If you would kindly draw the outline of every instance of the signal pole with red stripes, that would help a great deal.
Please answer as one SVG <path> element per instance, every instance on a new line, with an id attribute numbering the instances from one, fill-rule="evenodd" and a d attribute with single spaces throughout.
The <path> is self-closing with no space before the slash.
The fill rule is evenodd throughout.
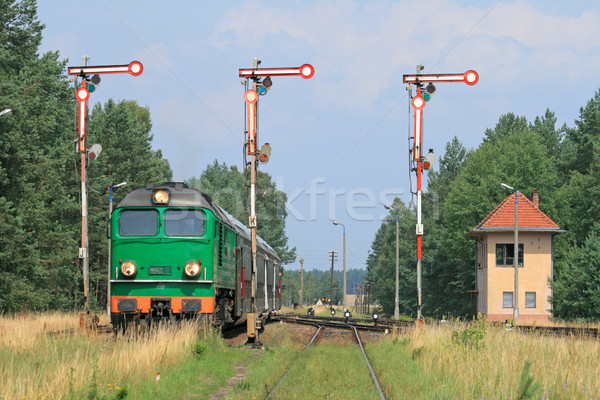
<path id="1" fill-rule="evenodd" d="M 270 154 L 270 147 L 266 144 L 261 151 L 257 152 L 257 138 L 258 104 L 259 94 L 266 94 L 272 85 L 271 76 L 299 76 L 305 79 L 310 79 L 314 74 L 314 68 L 309 64 L 305 64 L 299 67 L 285 68 L 258 68 L 261 61 L 255 57 L 253 68 L 245 69 L 239 69 L 239 76 L 246 79 L 245 85 L 247 89 L 244 95 L 246 105 L 247 123 L 247 141 L 245 145 L 247 153 L 251 158 L 250 165 L 250 210 L 249 225 L 251 232 L 251 241 L 252 263 L 251 280 L 252 284 L 251 293 L 251 312 L 256 317 L 248 319 L 248 334 L 249 340 L 258 343 L 258 329 L 261 323 L 256 316 L 259 312 L 256 308 L 256 293 L 257 289 L 256 232 L 257 223 L 256 208 L 256 157 L 258 153 L 261 161 L 266 162 Z M 252 319 L 254 320 L 254 326 L 250 326 Z"/>
<path id="2" fill-rule="evenodd" d="M 426 102 L 425 96 L 428 100 L 435 90 L 433 83 L 444 82 L 463 82 L 469 85 L 474 85 L 479 81 L 479 76 L 475 70 L 469 70 L 464 73 L 450 74 L 421 74 L 423 67 L 420 63 L 417 67 L 417 74 L 411 75 L 403 75 L 403 83 L 415 84 L 416 88 L 416 96 L 412 98 L 411 103 L 414 115 L 413 123 L 414 127 L 413 145 L 411 151 L 411 161 L 417 164 L 415 168 L 417 181 L 417 222 L 416 226 L 417 246 L 417 285 L 418 293 L 417 320 L 421 321 L 422 319 L 421 263 L 422 257 L 422 245 L 423 227 L 421 211 L 422 191 L 422 170 L 425 163 L 425 169 L 431 167 L 433 161 L 422 155 L 422 132 L 423 112 Z M 429 83 L 424 94 L 422 91 L 422 87 L 424 83 Z M 409 88 L 412 97 L 412 89 L 409 84 Z"/>
<path id="3" fill-rule="evenodd" d="M 87 63 L 90 57 L 84 56 L 84 65 L 76 67 L 68 67 L 68 75 L 78 76 L 81 77 L 82 83 L 80 88 L 76 90 L 75 94 L 78 104 L 78 141 L 77 150 L 81 156 L 81 177 L 82 225 L 81 246 L 79 249 L 79 258 L 82 259 L 82 270 L 84 285 L 84 296 L 86 319 L 86 325 L 90 327 L 90 318 L 91 310 L 89 304 L 89 256 L 88 235 L 87 212 L 87 161 L 95 159 L 100 151 L 92 151 L 92 149 L 87 149 L 86 124 L 87 110 L 87 102 L 90 96 L 90 92 L 94 91 L 96 86 L 100 81 L 99 74 L 129 73 L 134 76 L 140 75 L 143 71 L 143 65 L 137 60 L 125 65 L 88 66 Z M 110 281 L 106 283 L 110 286 Z M 87 83 L 89 79 L 91 83 Z"/>

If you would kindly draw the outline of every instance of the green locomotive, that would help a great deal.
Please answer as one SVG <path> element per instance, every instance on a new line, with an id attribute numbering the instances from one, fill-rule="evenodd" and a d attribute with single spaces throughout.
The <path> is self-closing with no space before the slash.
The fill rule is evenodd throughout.
<path id="1" fill-rule="evenodd" d="M 245 314 L 251 312 L 251 253 L 250 230 L 218 206 L 205 194 L 182 183 L 169 182 L 159 186 L 148 184 L 145 188 L 134 190 L 121 201 L 111 215 L 110 306 L 112 324 L 115 330 L 125 330 L 130 323 L 150 324 L 162 320 L 176 320 L 201 316 L 218 325 L 232 324 Z M 257 237 L 256 309 L 267 312 L 281 308 L 281 267 L 279 258 L 273 249 L 261 239 Z"/>

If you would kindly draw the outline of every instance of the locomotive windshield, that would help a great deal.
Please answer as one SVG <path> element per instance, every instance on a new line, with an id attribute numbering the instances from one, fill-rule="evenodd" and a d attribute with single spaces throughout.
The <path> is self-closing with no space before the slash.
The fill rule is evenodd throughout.
<path id="1" fill-rule="evenodd" d="M 171 236 L 202 236 L 205 232 L 205 217 L 203 212 L 199 210 L 178 209 L 176 210 L 167 210 L 164 214 L 164 220 L 165 224 L 164 229 L 166 235 Z"/>
<path id="2" fill-rule="evenodd" d="M 125 210 L 120 214 L 118 222 L 119 226 L 119 234 L 123 236 L 155 236 L 158 231 L 158 210 Z"/>

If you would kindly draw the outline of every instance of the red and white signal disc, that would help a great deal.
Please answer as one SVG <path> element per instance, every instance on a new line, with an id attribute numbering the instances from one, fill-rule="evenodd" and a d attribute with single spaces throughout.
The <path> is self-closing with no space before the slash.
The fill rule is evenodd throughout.
<path id="1" fill-rule="evenodd" d="M 417 96 L 413 98 L 411 102 L 412 106 L 415 110 L 421 110 L 423 109 L 425 105 L 425 101 L 423 97 L 419 96 Z"/>
<path id="2" fill-rule="evenodd" d="M 78 101 L 85 101 L 89 98 L 90 94 L 88 90 L 82 87 L 78 89 L 77 89 L 75 94 Z"/>
<path id="3" fill-rule="evenodd" d="M 309 64 L 305 64 L 299 67 L 300 75 L 302 78 L 307 79 L 311 78 L 314 74 L 315 71 L 314 70 L 313 66 Z"/>
<path id="4" fill-rule="evenodd" d="M 140 75 L 143 71 L 143 66 L 141 62 L 137 61 L 132 61 L 128 66 L 128 71 L 131 75 L 136 76 Z"/>
<path id="5" fill-rule="evenodd" d="M 470 71 L 466 71 L 464 75 L 464 82 L 469 85 L 474 85 L 478 82 L 479 78 L 478 74 L 477 72 L 473 70 L 468 70 Z"/>
<path id="6" fill-rule="evenodd" d="M 247 103 L 251 104 L 256 103 L 256 102 L 258 99 L 258 94 L 256 91 L 252 90 L 249 90 L 245 92 L 244 98 L 246 102 Z"/>

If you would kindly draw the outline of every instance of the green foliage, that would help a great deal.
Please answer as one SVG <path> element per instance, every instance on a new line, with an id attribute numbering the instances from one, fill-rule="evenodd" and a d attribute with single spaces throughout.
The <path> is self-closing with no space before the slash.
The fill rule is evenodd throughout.
<path id="1" fill-rule="evenodd" d="M 479 318 L 469 327 L 465 328 L 461 330 L 457 329 L 452 331 L 452 338 L 455 343 L 465 346 L 470 347 L 477 349 L 484 345 L 484 341 L 487 333 L 488 325 L 484 319 Z"/>
<path id="2" fill-rule="evenodd" d="M 578 319 L 596 320 L 600 319 L 600 223 L 594 223 L 591 227 L 589 234 L 582 246 L 573 249 L 562 262 L 560 273 L 552 283 L 553 293 L 551 301 L 554 306 L 553 315 L 558 318 L 567 319 L 580 318 Z"/>
<path id="3" fill-rule="evenodd" d="M 540 385 L 538 382 L 534 382 L 534 378 L 530 370 L 532 362 L 528 359 L 525 363 L 521 373 L 517 396 L 517 399 L 529 399 L 534 398 L 540 389 Z"/>
<path id="4" fill-rule="evenodd" d="M 201 357 L 206 353 L 209 348 L 209 346 L 207 342 L 198 342 L 193 345 L 193 352 L 197 357 Z"/>
<path id="5" fill-rule="evenodd" d="M 285 233 L 285 221 L 287 217 L 287 211 L 285 207 L 287 196 L 284 192 L 277 190 L 271 176 L 265 172 L 257 171 L 256 180 L 256 190 L 257 234 L 273 248 L 280 258 L 283 264 L 288 264 L 294 260 L 296 252 L 295 248 L 289 249 L 287 237 Z M 220 164 L 216 159 L 208 165 L 202 173 L 199 179 L 194 177 L 187 181 L 188 185 L 201 190 L 211 196 L 214 202 L 224 209 L 235 218 L 246 224 L 249 218 L 249 177 L 241 173 L 236 166 L 228 166 L 224 163 Z"/>
<path id="6" fill-rule="evenodd" d="M 303 298 L 305 305 L 314 305 L 316 301 L 324 297 L 330 298 L 331 292 L 331 270 L 315 270 L 309 271 L 304 271 L 304 291 Z M 290 306 L 294 304 L 299 304 L 300 276 L 300 271 L 297 270 L 293 271 L 287 271 L 282 275 L 283 287 L 283 304 Z M 338 304 L 342 302 L 342 284 L 343 280 L 341 271 L 335 270 L 333 278 L 333 297 L 332 295 L 333 304 Z M 359 271 L 364 272 L 363 270 L 347 270 L 347 287 L 350 281 L 349 277 L 359 274 Z"/>
<path id="7" fill-rule="evenodd" d="M 25 310 L 58 309 L 68 310 L 78 307 L 82 301 L 82 282 L 78 256 L 79 239 L 81 235 L 79 156 L 74 152 L 73 129 L 76 106 L 73 89 L 65 75 L 66 61 L 61 61 L 57 51 L 38 55 L 43 26 L 37 19 L 37 5 L 33 0 L 3 2 L 0 7 L 0 106 L 13 109 L 12 115 L 0 119 L 0 248 L 0 310 L 10 312 Z M 171 171 L 159 152 L 151 151 L 149 111 L 129 102 L 116 103 L 109 101 L 105 107 L 98 104 L 89 117 L 88 130 L 89 142 L 103 144 L 103 154 L 89 165 L 90 188 L 100 191 L 101 195 L 89 192 L 89 227 L 91 292 L 100 294 L 91 301 L 104 305 L 106 256 L 105 236 L 108 201 L 104 188 L 124 180 L 139 187 L 150 181 L 170 180 Z"/>
<path id="8" fill-rule="evenodd" d="M 382 312 L 387 316 L 394 315 L 395 299 L 396 234 L 396 212 L 392 210 L 377 232 L 367 259 L 367 268 L 368 280 L 371 284 L 371 294 L 373 298 L 382 308 Z M 398 210 L 399 243 L 399 310 L 401 314 L 416 316 L 416 253 L 414 232 L 415 218 L 414 210 L 407 208 L 399 199 L 395 199 L 393 206 Z"/>

